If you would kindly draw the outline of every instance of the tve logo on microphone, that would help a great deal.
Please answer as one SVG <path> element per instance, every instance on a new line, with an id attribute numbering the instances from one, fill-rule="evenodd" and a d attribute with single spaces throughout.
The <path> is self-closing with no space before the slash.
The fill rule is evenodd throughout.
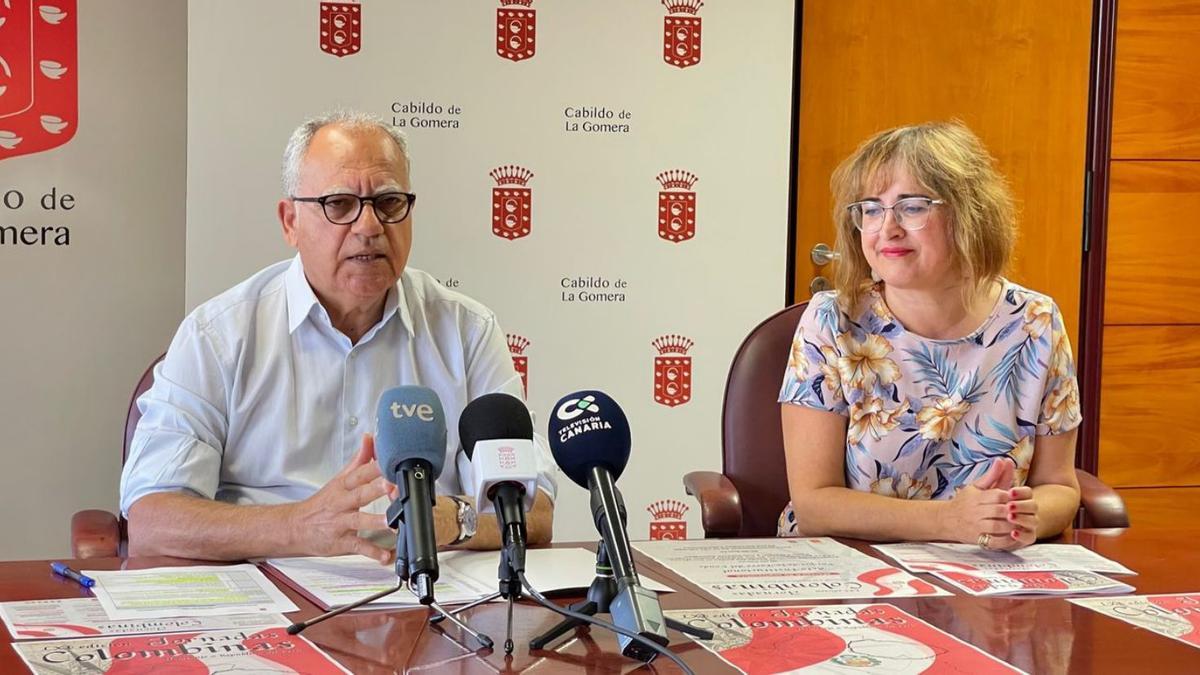
<path id="1" fill-rule="evenodd" d="M 394 400 L 390 406 L 390 411 L 393 417 L 398 419 L 402 419 L 415 417 L 424 422 L 432 422 L 434 419 L 434 411 L 431 405 L 427 404 L 403 404 Z"/>

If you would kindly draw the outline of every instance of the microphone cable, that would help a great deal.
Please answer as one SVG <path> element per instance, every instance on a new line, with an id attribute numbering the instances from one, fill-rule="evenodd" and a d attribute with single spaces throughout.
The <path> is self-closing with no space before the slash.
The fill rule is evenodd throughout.
<path id="1" fill-rule="evenodd" d="M 615 633 L 623 635 L 651 648 L 656 652 L 665 656 L 671 660 L 689 675 L 695 675 L 694 671 L 677 655 L 665 647 L 634 632 L 598 618 L 563 608 L 546 598 L 539 592 L 531 586 L 523 572 L 517 572 L 518 577 L 525 591 L 540 604 L 546 608 L 565 617 L 599 626 Z"/>

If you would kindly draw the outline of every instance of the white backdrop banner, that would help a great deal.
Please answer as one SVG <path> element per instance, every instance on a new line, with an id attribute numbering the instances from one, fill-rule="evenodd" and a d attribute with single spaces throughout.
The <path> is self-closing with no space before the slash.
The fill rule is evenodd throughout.
<path id="1" fill-rule="evenodd" d="M 162 352 L 183 315 L 184 275 L 186 4 L 156 0 L 0 0 L 0 302 L 6 325 L 0 336 L 0 514 L 0 560 L 62 557 L 69 549 L 71 516 L 76 510 L 116 507 L 124 425 L 130 395 L 143 370 Z"/>
<path id="2" fill-rule="evenodd" d="M 552 406 L 563 394 L 588 387 L 606 391 L 624 407 L 632 425 L 634 446 L 629 466 L 618 482 L 628 508 L 632 539 L 703 536 L 694 502 L 682 492 L 681 476 L 692 469 L 719 469 L 721 398 L 730 358 L 747 331 L 784 302 L 786 280 L 794 2 L 790 0 L 521 0 L 320 2 L 316 0 L 203 1 L 189 3 L 187 303 L 190 308 L 288 254 L 274 218 L 280 159 L 289 131 L 308 115 L 343 106 L 375 113 L 408 132 L 417 200 L 411 264 L 490 306 L 500 318 L 542 434 Z M 586 493 L 564 478 L 560 480 L 554 535 L 561 540 L 595 539 Z"/>

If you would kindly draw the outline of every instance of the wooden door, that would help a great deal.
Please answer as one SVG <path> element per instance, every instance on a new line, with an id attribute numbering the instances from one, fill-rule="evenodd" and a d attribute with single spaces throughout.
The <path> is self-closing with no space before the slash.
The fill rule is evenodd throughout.
<path id="1" fill-rule="evenodd" d="M 961 119 L 981 137 L 1010 181 L 1020 208 L 1021 239 L 1010 279 L 1054 297 L 1062 309 L 1070 336 L 1076 338 L 1079 302 L 1092 10 L 1092 0 L 807 0 L 803 2 L 800 89 L 795 295 L 797 301 L 810 298 L 809 283 L 817 274 L 832 278 L 832 269 L 813 264 L 809 253 L 817 242 L 833 243 L 829 177 L 836 164 L 871 134 L 889 127 L 932 120 Z"/>

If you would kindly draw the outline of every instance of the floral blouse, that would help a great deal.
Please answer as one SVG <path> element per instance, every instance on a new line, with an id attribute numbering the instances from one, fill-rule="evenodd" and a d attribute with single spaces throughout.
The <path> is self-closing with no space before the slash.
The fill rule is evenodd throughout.
<path id="1" fill-rule="evenodd" d="M 904 499 L 948 499 L 956 490 L 982 476 L 994 457 L 1007 456 L 1016 463 L 1015 483 L 1024 485 L 1034 450 L 1034 436 L 1059 434 L 1077 427 L 1081 420 L 1078 390 L 1071 349 L 1059 309 L 1050 298 L 1005 280 L 999 301 L 985 322 L 971 334 L 955 340 L 936 340 L 909 333 L 889 311 L 877 285 L 866 287 L 856 316 L 852 318 L 838 306 L 835 291 L 815 294 L 796 329 L 779 401 L 832 412 L 848 417 L 845 475 L 846 487 Z M 779 536 L 796 534 L 795 516 L 790 503 L 779 518 Z"/>

